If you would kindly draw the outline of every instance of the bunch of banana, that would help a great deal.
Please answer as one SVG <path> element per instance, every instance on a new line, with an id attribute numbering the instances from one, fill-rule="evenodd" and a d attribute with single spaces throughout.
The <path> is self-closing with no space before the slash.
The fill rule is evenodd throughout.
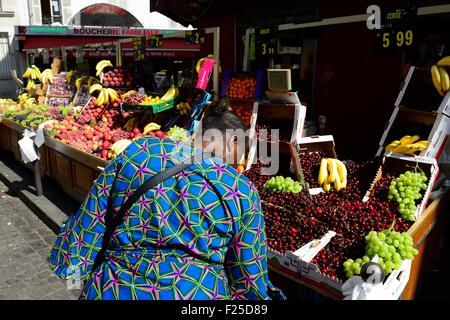
<path id="1" fill-rule="evenodd" d="M 97 63 L 96 68 L 96 76 L 98 77 L 104 69 L 105 68 L 109 66 L 109 67 L 113 67 L 113 66 L 110 60 L 101 60 L 101 61 Z"/>
<path id="2" fill-rule="evenodd" d="M 28 106 L 36 105 L 36 99 L 34 98 L 29 98 L 25 101 L 25 105 Z"/>
<path id="3" fill-rule="evenodd" d="M 207 58 L 210 59 L 215 60 L 214 57 L 214 55 L 210 54 L 208 56 L 200 59 L 198 61 L 195 68 L 197 73 L 197 75 L 200 71 L 201 67 L 202 67 L 204 62 Z M 222 71 L 220 64 L 219 67 L 219 73 L 223 72 Z"/>
<path id="4" fill-rule="evenodd" d="M 93 85 L 98 84 L 100 84 L 100 81 L 96 78 L 91 76 L 91 78 L 90 76 L 87 84 L 88 85 L 88 89 L 90 89 Z"/>
<path id="5" fill-rule="evenodd" d="M 19 103 L 22 104 L 26 103 L 26 102 L 29 97 L 28 93 L 24 93 L 20 95 L 19 98 Z"/>
<path id="6" fill-rule="evenodd" d="M 322 158 L 319 173 L 318 179 L 318 183 L 322 186 L 325 192 L 330 191 L 332 182 L 334 185 L 334 189 L 337 191 L 347 187 L 347 170 L 344 163 L 338 159 L 330 158 Z"/>
<path id="7" fill-rule="evenodd" d="M 41 79 L 42 84 L 53 84 L 53 73 L 51 69 L 46 69 L 42 72 Z"/>
<path id="8" fill-rule="evenodd" d="M 425 140 L 419 141 L 420 137 L 418 135 L 412 136 L 407 135 L 398 140 L 391 142 L 387 147 L 386 145 L 385 151 L 389 152 L 402 154 L 407 155 L 412 155 L 417 152 L 421 152 L 429 146 L 429 142 Z"/>
<path id="9" fill-rule="evenodd" d="M 132 131 L 137 127 L 138 127 L 140 120 L 138 117 L 132 117 L 134 118 L 130 118 L 126 123 L 123 128 L 127 131 Z"/>
<path id="10" fill-rule="evenodd" d="M 111 88 L 101 88 L 100 92 L 96 101 L 96 105 L 98 106 L 107 105 L 111 103 L 114 103 L 119 97 L 118 92 Z M 93 87 L 96 86 L 95 84 Z M 99 89 L 94 90 L 95 91 Z"/>
<path id="11" fill-rule="evenodd" d="M 161 102 L 161 98 L 158 96 L 154 97 L 150 96 L 146 96 L 145 100 L 140 103 L 142 105 L 151 105 L 156 104 L 160 102 Z"/>
<path id="12" fill-rule="evenodd" d="M 82 76 L 82 77 L 77 78 L 75 84 L 77 89 L 80 89 L 81 86 L 86 84 L 88 83 L 88 79 L 90 79 L 86 76 Z"/>
<path id="13" fill-rule="evenodd" d="M 123 152 L 129 145 L 132 142 L 129 140 L 125 139 L 121 139 L 116 142 L 111 146 L 109 158 L 114 158 L 119 154 Z"/>
<path id="14" fill-rule="evenodd" d="M 450 78 L 446 68 L 450 67 L 450 56 L 446 56 L 436 63 L 438 64 L 432 66 L 431 69 L 432 80 L 435 87 L 441 96 L 444 96 L 450 89 Z"/>
<path id="15" fill-rule="evenodd" d="M 177 87 L 173 85 L 172 85 L 164 95 L 164 96 L 160 98 L 160 101 L 166 101 L 174 98 L 178 96 L 179 95 L 179 91 Z"/>
<path id="16" fill-rule="evenodd" d="M 26 87 L 26 90 L 36 89 L 36 85 L 33 79 L 29 79 Z"/>
<path id="17" fill-rule="evenodd" d="M 91 95 L 96 91 L 100 91 L 104 88 L 103 87 L 101 84 L 97 83 L 92 85 L 89 87 L 89 94 L 91 94 Z"/>
<path id="18" fill-rule="evenodd" d="M 176 107 L 177 111 L 178 109 L 180 113 L 180 115 L 188 115 L 191 111 L 191 106 L 186 102 L 180 102 Z"/>
<path id="19" fill-rule="evenodd" d="M 34 65 L 30 66 L 32 67 L 27 68 L 27 69 L 24 73 L 22 77 L 25 78 L 29 78 L 35 80 L 40 80 L 41 78 L 41 73 L 39 69 Z"/>
<path id="20" fill-rule="evenodd" d="M 76 71 L 72 70 L 68 72 L 66 76 L 66 80 L 69 84 L 74 78 L 78 78 L 78 73 Z"/>
<path id="21" fill-rule="evenodd" d="M 152 122 L 150 123 L 148 123 L 144 128 L 143 134 L 146 135 L 150 132 L 160 130 L 161 126 L 159 124 Z"/>

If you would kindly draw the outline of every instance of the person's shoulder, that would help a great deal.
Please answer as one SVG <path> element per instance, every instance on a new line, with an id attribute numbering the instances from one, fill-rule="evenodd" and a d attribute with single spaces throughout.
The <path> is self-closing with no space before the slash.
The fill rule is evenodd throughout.
<path id="1" fill-rule="evenodd" d="M 253 196 L 253 194 L 258 194 L 256 188 L 249 178 L 242 173 L 238 172 L 233 166 L 219 158 L 216 157 L 204 160 L 204 162 L 207 166 L 207 169 L 213 171 L 213 174 L 217 176 L 217 180 L 220 182 L 239 189 L 241 195 L 246 196 Z"/>

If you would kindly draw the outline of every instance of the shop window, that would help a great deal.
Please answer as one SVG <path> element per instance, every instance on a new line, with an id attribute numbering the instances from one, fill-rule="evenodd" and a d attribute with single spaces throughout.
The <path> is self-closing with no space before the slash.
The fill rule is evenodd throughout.
<path id="1" fill-rule="evenodd" d="M 10 56 L 10 52 L 9 37 L 7 32 L 0 32 L 0 78 L 6 77 L 10 77 L 12 68 Z"/>

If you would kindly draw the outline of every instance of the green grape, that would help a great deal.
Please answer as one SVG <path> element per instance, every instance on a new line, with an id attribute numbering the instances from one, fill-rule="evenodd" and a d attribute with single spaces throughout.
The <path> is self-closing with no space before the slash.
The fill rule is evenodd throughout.
<path id="1" fill-rule="evenodd" d="M 271 192 L 295 193 L 300 193 L 303 189 L 300 183 L 301 182 L 295 181 L 289 177 L 285 178 L 281 176 L 275 176 L 277 177 L 273 177 L 267 181 L 263 187 L 264 191 Z"/>

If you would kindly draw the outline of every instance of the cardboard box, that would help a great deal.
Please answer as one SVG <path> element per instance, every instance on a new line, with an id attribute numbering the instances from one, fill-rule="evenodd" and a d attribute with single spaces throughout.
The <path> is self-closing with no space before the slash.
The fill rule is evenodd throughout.
<path id="1" fill-rule="evenodd" d="M 428 179 L 428 188 L 424 191 L 422 199 L 416 209 L 415 216 L 416 221 L 421 216 L 427 205 L 429 197 L 439 173 L 439 167 L 436 160 L 437 159 L 421 157 L 411 157 L 392 154 L 384 157 L 381 165 L 379 168 L 370 188 L 367 192 L 363 200 L 364 203 L 369 200 L 373 189 L 376 183 L 377 183 L 384 173 L 389 173 L 397 176 L 409 170 L 413 170 L 417 165 L 426 175 Z"/>
<path id="2" fill-rule="evenodd" d="M 305 137 L 301 138 L 296 142 L 292 142 L 290 148 L 293 161 L 294 171 L 296 172 L 297 180 L 300 181 L 305 181 L 309 184 L 305 186 L 310 194 L 316 194 L 320 193 L 324 191 L 322 187 L 314 188 L 308 188 L 311 181 L 307 181 L 304 176 L 303 171 L 300 160 L 300 155 L 311 152 L 323 152 L 327 158 L 337 158 L 335 150 L 335 146 L 334 139 L 332 135 L 326 135 L 322 136 L 317 136 Z"/>
<path id="3" fill-rule="evenodd" d="M 429 112 L 419 111 L 402 107 L 395 107 L 394 111 L 386 126 L 382 137 L 380 141 L 378 150 L 375 156 L 393 154 L 389 152 L 385 152 L 385 147 L 393 141 L 395 140 L 399 140 L 405 135 L 419 135 L 421 140 L 426 140 L 430 142 L 428 148 L 421 152 L 419 155 L 423 157 L 429 157 L 438 159 L 447 139 L 447 137 L 450 131 L 450 119 L 447 115 L 434 112 Z"/>

